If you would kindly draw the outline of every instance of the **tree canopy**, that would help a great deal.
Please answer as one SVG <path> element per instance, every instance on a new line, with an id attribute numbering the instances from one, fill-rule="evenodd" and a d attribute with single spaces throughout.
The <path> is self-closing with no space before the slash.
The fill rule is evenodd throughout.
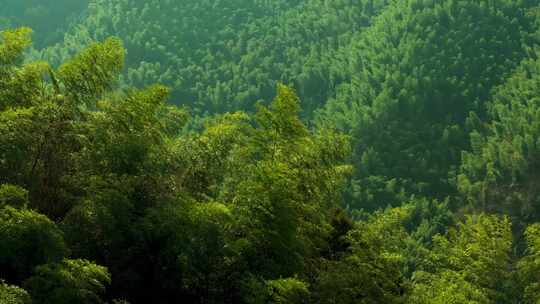
<path id="1" fill-rule="evenodd" d="M 0 302 L 10 304 L 96 303 L 107 304 L 151 303 L 248 304 L 355 304 L 540 303 L 540 199 L 539 184 L 540 109 L 540 7 L 537 0 L 254 0 L 187 1 L 159 0 L 5 1 L 0 12 Z"/>

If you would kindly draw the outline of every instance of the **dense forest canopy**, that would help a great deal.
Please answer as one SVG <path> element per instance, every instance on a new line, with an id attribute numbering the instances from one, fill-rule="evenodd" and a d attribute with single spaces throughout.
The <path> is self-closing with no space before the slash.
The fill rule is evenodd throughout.
<path id="1" fill-rule="evenodd" d="M 2 0 L 1 4 L 2 8 L 0 12 L 0 28 L 20 26 L 27 26 L 33 28 L 37 33 L 34 42 L 38 47 L 44 47 L 54 43 L 63 38 L 65 32 L 68 28 L 70 20 L 73 20 L 82 14 L 90 1 L 86 0 L 58 1 L 54 0 Z"/>
<path id="2" fill-rule="evenodd" d="M 540 303 L 540 3 L 535 0 L 231 0 L 210 1 L 136 0 L 0 0 L 0 304 L 128 303 L 365 304 L 457 304 Z"/>

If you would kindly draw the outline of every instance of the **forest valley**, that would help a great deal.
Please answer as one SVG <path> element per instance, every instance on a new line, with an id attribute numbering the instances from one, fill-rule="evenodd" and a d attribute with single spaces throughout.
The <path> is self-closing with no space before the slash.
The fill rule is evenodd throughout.
<path id="1" fill-rule="evenodd" d="M 157 304 L 180 303 L 219 304 L 499 304 L 540 304 L 540 4 L 539 0 L 6 0 L 1 0 L 0 15 L 0 304 Z"/>

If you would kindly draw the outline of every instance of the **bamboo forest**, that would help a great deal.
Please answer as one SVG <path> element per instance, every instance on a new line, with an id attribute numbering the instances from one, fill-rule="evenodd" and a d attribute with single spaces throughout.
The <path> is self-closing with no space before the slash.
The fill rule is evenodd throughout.
<path id="1" fill-rule="evenodd" d="M 0 304 L 540 304 L 540 0 L 0 0 Z"/>

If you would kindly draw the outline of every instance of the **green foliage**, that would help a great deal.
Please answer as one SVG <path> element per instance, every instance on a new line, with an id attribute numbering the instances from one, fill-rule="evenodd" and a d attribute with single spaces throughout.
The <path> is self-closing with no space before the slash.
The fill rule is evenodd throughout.
<path id="1" fill-rule="evenodd" d="M 25 208 L 28 203 L 28 192 L 24 189 L 17 186 L 6 184 L 2 184 L 0 187 L 0 208 L 7 206 L 10 206 L 16 208 Z"/>
<path id="2" fill-rule="evenodd" d="M 88 117 L 85 112 L 96 108 L 96 101 L 110 91 L 122 67 L 124 52 L 119 41 L 115 39 L 109 39 L 102 43 L 95 43 L 83 52 L 60 67 L 58 71 L 54 71 L 45 63 L 34 63 L 20 64 L 20 56 L 29 42 L 27 29 L 1 32 L 4 38 L 0 47 L 0 57 L 2 61 L 0 77 L 0 104 L 0 144 L 0 170 L 3 182 L 23 185 L 30 192 L 30 206 L 51 217 L 57 219 L 65 214 L 74 203 L 70 194 L 72 184 L 69 180 L 76 170 L 77 164 L 76 153 L 82 149 L 85 138 L 81 132 Z"/>
<path id="3" fill-rule="evenodd" d="M 226 0 L 222 1 L 96 0 L 71 2 L 43 0 L 4 1 L 0 16 L 0 277 L 0 302 L 33 303 L 278 303 L 538 303 L 538 224 L 526 225 L 538 221 L 537 109 L 539 6 L 534 0 L 333 0 Z M 8 25 L 37 25 L 39 50 L 30 48 L 30 29 L 2 30 Z M 189 106 L 195 117 L 189 122 L 187 110 L 168 104 L 169 99 Z M 33 58 L 46 58 L 48 62 L 34 62 Z M 8 283 L 23 286 L 29 293 Z"/>
<path id="4" fill-rule="evenodd" d="M 335 98 L 331 99 L 320 114 L 320 124 L 327 124 L 350 130 L 354 134 L 356 174 L 351 188 L 351 196 L 355 207 L 371 210 L 388 204 L 397 205 L 412 194 L 442 198 L 454 192 L 448 179 L 459 164 L 461 151 L 467 147 L 467 135 L 465 121 L 470 111 L 475 111 L 480 118 L 484 116 L 484 104 L 490 97 L 491 89 L 502 82 L 504 78 L 527 54 L 522 42 L 531 40 L 532 18 L 525 17 L 525 12 L 533 3 L 518 1 L 425 1 L 407 0 L 394 2 L 375 19 L 372 26 L 358 35 L 347 52 L 361 55 L 350 58 L 351 80 L 340 87 Z"/>
<path id="5" fill-rule="evenodd" d="M 68 20 L 72 19 L 76 14 L 81 12 L 88 4 L 88 0 L 6 0 L 2 2 L 2 10 L 0 13 L 0 30 L 15 26 L 28 26 L 37 30 L 37 41 L 39 46 L 44 46 L 61 39 L 63 35 L 62 31 L 64 26 L 68 25 Z"/>
<path id="6" fill-rule="evenodd" d="M 310 303 L 310 293 L 308 284 L 296 278 L 284 278 L 273 280 L 269 280 L 265 281 L 255 277 L 250 277 L 249 279 L 244 281 L 243 291 L 242 293 L 244 302 L 250 304 L 264 304 L 269 303 L 292 304 Z"/>
<path id="7" fill-rule="evenodd" d="M 31 30 L 28 28 L 17 28 L 19 29 L 1 31 L 1 40 L 2 44 L 0 48 L 0 62 L 3 68 L 8 65 L 10 65 L 21 59 L 22 51 L 31 44 L 30 36 Z"/>
<path id="8" fill-rule="evenodd" d="M 135 175 L 151 172 L 153 165 L 158 166 L 157 162 L 165 161 L 161 159 L 167 151 L 166 142 L 177 133 L 170 127 L 180 128 L 185 120 L 185 114 L 165 105 L 165 101 L 169 91 L 163 86 L 154 86 L 141 90 L 132 90 L 121 96 L 101 101 L 98 105 L 99 111 L 90 114 L 87 129 L 83 131 L 87 138 L 90 149 L 81 153 L 83 164 L 91 164 L 93 170 L 120 175 L 129 174 Z"/>
<path id="9" fill-rule="evenodd" d="M 323 261 L 317 282 L 315 293 L 321 303 L 404 303 L 406 293 L 409 287 L 404 275 L 408 234 L 405 228 L 404 224 L 412 214 L 410 208 L 398 208 L 376 214 L 368 220 L 359 223 L 348 234 L 348 239 L 350 246 L 348 253 L 338 260 L 329 260 Z"/>
<path id="10" fill-rule="evenodd" d="M 199 114 L 241 110 L 252 110 L 256 100 L 269 100 L 273 97 L 275 84 L 280 81 L 294 85 L 304 103 L 303 109 L 308 115 L 333 95 L 336 85 L 351 75 L 346 75 L 346 52 L 340 52 L 341 47 L 348 44 L 356 33 L 371 24 L 372 17 L 378 14 L 390 0 L 363 0 L 359 1 L 341 0 L 323 2 L 316 0 L 298 1 L 286 1 L 282 0 L 262 1 L 231 0 L 215 2 L 209 1 L 185 1 L 181 4 L 175 1 L 107 0 L 93 0 L 89 5 L 84 18 L 73 25 L 62 42 L 42 51 L 37 56 L 58 64 L 93 41 L 102 40 L 112 35 L 122 38 L 129 50 L 127 71 L 124 75 L 125 82 L 131 85 L 143 86 L 157 82 L 171 86 L 173 90 L 173 101 L 190 105 Z"/>
<path id="11" fill-rule="evenodd" d="M 270 278 L 291 276 L 295 270 L 300 270 L 303 256 L 310 256 L 321 245 L 322 239 L 329 229 L 327 220 L 331 207 L 335 207 L 340 196 L 334 191 L 340 187 L 348 167 L 339 165 L 347 155 L 347 137 L 329 132 L 311 135 L 298 118 L 298 99 L 292 90 L 282 85 L 278 87 L 278 94 L 269 107 L 261 106 L 255 117 L 255 127 L 246 131 L 251 135 L 246 145 L 234 151 L 235 166 L 225 180 L 225 186 L 220 196 L 222 201 L 233 202 L 233 209 L 239 214 L 236 225 L 240 235 L 244 235 L 248 245 L 248 261 L 253 269 L 259 269 Z M 270 254 L 268 259 L 260 258 L 263 253 Z"/>
<path id="12" fill-rule="evenodd" d="M 460 191 L 467 197 L 469 203 L 482 210 L 504 212 L 518 218 L 521 223 L 525 223 L 537 220 L 539 215 L 538 206 L 540 194 L 536 187 L 538 167 L 540 128 L 540 118 L 538 114 L 540 92 L 538 82 L 540 78 L 540 61 L 534 58 L 525 60 L 507 82 L 495 91 L 494 99 L 489 105 L 489 116 L 491 120 L 488 124 L 479 125 L 471 132 L 471 143 L 472 151 L 464 153 L 461 168 L 461 173 L 458 178 Z M 471 121 L 475 116 L 471 115 Z"/>
<path id="13" fill-rule="evenodd" d="M 63 86 L 66 93 L 78 103 L 83 103 L 101 97 L 103 93 L 109 91 L 114 83 L 123 67 L 124 59 L 124 50 L 121 42 L 118 39 L 110 38 L 100 43 L 95 43 L 89 46 L 82 52 L 69 61 L 60 66 L 56 76 Z"/>
<path id="14" fill-rule="evenodd" d="M 415 274 L 415 287 L 409 300 L 409 303 L 420 304 L 424 303 L 435 304 L 451 304 L 468 303 L 472 304 L 493 303 L 488 297 L 483 290 L 466 279 L 464 274 L 454 271 L 449 270 L 447 271 L 442 271 L 435 276 L 421 272 Z"/>
<path id="15" fill-rule="evenodd" d="M 25 290 L 20 288 L 16 286 L 9 285 L 2 281 L 0 281 L 0 302 L 4 304 L 28 304 L 32 303 L 31 299 L 29 295 Z"/>
<path id="16" fill-rule="evenodd" d="M 297 279 L 291 278 L 281 279 L 268 281 L 266 285 L 270 295 L 270 303 L 283 304 L 297 304 L 308 303 L 309 296 L 309 292 L 308 287 L 305 283 Z"/>
<path id="17" fill-rule="evenodd" d="M 480 214 L 466 216 L 463 222 L 458 223 L 457 227 L 449 230 L 446 236 L 438 235 L 433 238 L 434 245 L 430 255 L 423 264 L 420 271 L 415 274 L 415 288 L 412 294 L 412 303 L 431 303 L 432 296 L 438 304 L 445 300 L 444 295 L 455 293 L 447 299 L 451 303 L 458 303 L 463 299 L 477 303 L 497 303 L 510 301 L 506 288 L 511 277 L 510 269 L 512 242 L 511 224 L 508 218 L 491 215 Z"/>
<path id="18" fill-rule="evenodd" d="M 63 219 L 60 226 L 64 233 L 65 239 L 74 256 L 81 257 L 86 259 L 104 262 L 110 259 L 116 258 L 117 252 L 121 250 L 129 231 L 128 228 L 133 218 L 133 211 L 134 207 L 126 195 L 118 190 L 103 188 L 91 198 L 79 204 L 70 210 Z"/>
<path id="19" fill-rule="evenodd" d="M 404 279 L 398 270 L 400 265 L 389 256 L 382 257 L 378 257 L 378 252 L 366 249 L 362 251 L 338 261 L 330 261 L 323 264 L 318 278 L 316 287 L 314 291 L 315 297 L 320 299 L 320 303 L 342 303 L 346 304 L 359 303 L 378 303 L 382 301 L 385 303 L 403 303 L 406 290 Z"/>
<path id="20" fill-rule="evenodd" d="M 159 278 L 163 288 L 173 290 L 181 286 L 187 295 L 205 295 L 206 299 L 217 303 L 222 296 L 224 291 L 221 286 L 227 286 L 225 272 L 230 265 L 230 254 L 227 249 L 227 233 L 232 221 L 230 211 L 225 205 L 217 203 L 194 203 L 179 201 L 151 210 L 143 221 L 144 241 L 148 247 L 157 245 L 159 249 L 156 258 L 156 262 L 162 270 L 154 275 Z"/>
<path id="21" fill-rule="evenodd" d="M 37 86 L 41 84 L 41 77 L 46 69 L 46 65 L 40 63 L 28 64 L 21 66 L 24 51 L 31 43 L 30 37 L 31 31 L 29 28 L 21 28 L 13 30 L 8 30 L 0 31 L 0 112 L 9 107 L 27 106 L 39 96 L 40 92 L 36 90 Z"/>
<path id="22" fill-rule="evenodd" d="M 45 216 L 30 210 L 22 209 L 20 210 L 7 206 L 0 209 L 0 266 L 3 278 L 15 282 L 20 281 L 28 276 L 35 266 L 46 263 L 59 261 L 66 255 L 67 251 L 60 229 L 50 220 Z"/>
<path id="23" fill-rule="evenodd" d="M 518 283 L 518 287 L 524 300 L 524 303 L 537 303 L 540 299 L 540 279 L 539 275 L 540 265 L 540 224 L 534 224 L 526 228 L 525 235 L 528 247 L 525 256 L 517 263 L 517 269 L 519 278 Z"/>
<path id="24" fill-rule="evenodd" d="M 93 304 L 97 304 L 104 303 L 101 297 L 105 293 L 105 288 L 110 282 L 110 275 L 105 267 L 99 266 L 85 260 L 71 260 L 65 259 L 61 262 L 38 266 L 35 270 L 34 275 L 25 281 L 24 285 L 32 297 L 33 303 L 40 304 L 66 304 L 70 303 Z"/>

